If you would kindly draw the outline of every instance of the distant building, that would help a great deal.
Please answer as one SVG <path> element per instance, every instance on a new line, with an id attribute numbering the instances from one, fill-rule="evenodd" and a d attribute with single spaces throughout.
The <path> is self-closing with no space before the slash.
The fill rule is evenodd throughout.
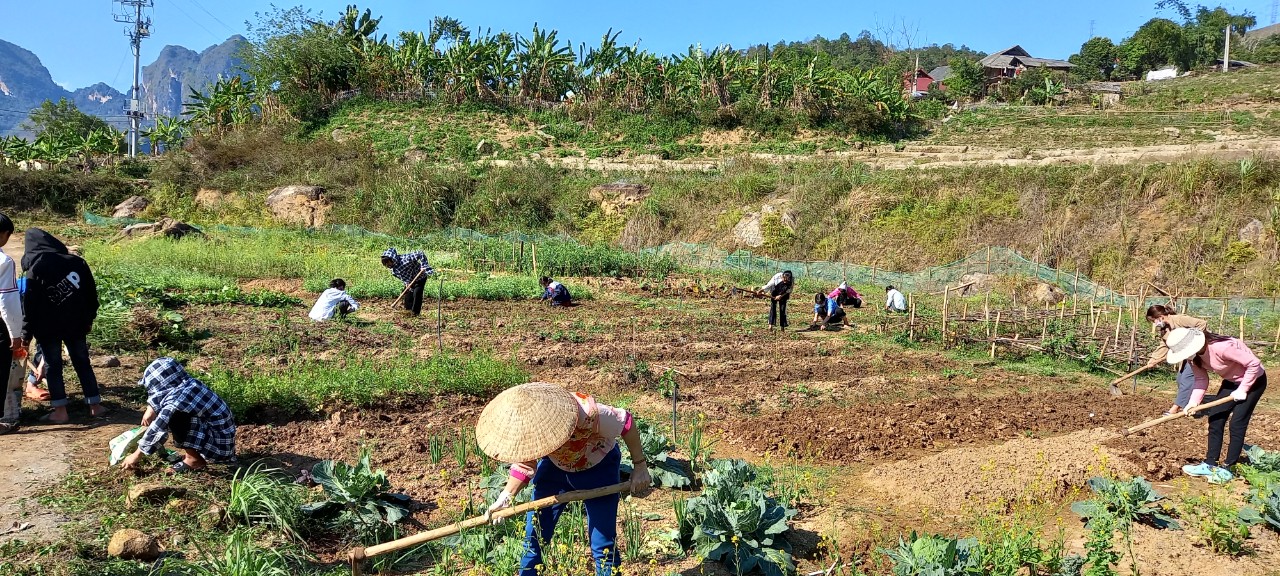
<path id="1" fill-rule="evenodd" d="M 1075 67 L 1068 61 L 1032 57 L 1020 46 L 1016 45 L 1008 49 L 994 53 L 979 61 L 984 70 L 988 82 L 997 82 L 1003 79 L 1016 78 L 1028 69 L 1032 69 L 1043 66 L 1050 70 L 1066 72 Z"/>
<path id="2" fill-rule="evenodd" d="M 903 88 L 904 92 L 908 92 L 914 97 L 920 97 L 927 93 L 932 85 L 936 83 L 936 79 L 923 69 L 919 69 L 913 72 L 905 72 L 903 79 Z M 944 86 L 939 87 L 944 89 Z"/>

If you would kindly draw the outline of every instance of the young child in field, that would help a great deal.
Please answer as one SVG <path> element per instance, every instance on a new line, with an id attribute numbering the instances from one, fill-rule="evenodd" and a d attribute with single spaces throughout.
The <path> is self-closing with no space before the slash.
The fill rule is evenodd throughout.
<path id="1" fill-rule="evenodd" d="M 0 249 L 0 337 L 7 335 L 7 339 L 0 347 L 0 378 L 4 379 L 4 385 L 0 386 L 0 393 L 4 393 L 4 403 L 14 402 L 14 394 L 10 393 L 10 386 L 17 387 L 18 382 L 10 382 L 9 369 L 14 354 L 23 348 L 22 331 L 24 324 L 24 317 L 18 285 L 15 262 Z M 7 244 L 15 229 L 12 221 L 5 214 L 0 214 L 0 248 Z M 15 422 L 0 422 L 0 434 L 5 434 L 15 431 L 19 425 Z M 14 406 L 5 412 L 15 412 L 18 407 Z"/>
<path id="2" fill-rule="evenodd" d="M 544 288 L 544 292 L 541 298 L 542 301 L 550 300 L 550 306 L 571 306 L 572 298 L 567 288 L 562 284 L 552 280 L 550 277 L 544 276 L 540 278 L 540 283 Z"/>
<path id="3" fill-rule="evenodd" d="M 320 296 L 309 313 L 309 317 L 314 321 L 325 321 L 331 319 L 336 315 L 341 318 L 345 318 L 350 313 L 359 309 L 358 303 L 345 291 L 346 285 L 344 279 L 332 279 L 328 287 Z"/>
<path id="4" fill-rule="evenodd" d="M 135 469 L 143 455 L 153 455 L 161 450 L 166 439 L 170 439 L 183 455 L 183 460 L 172 465 L 172 473 L 182 473 L 206 468 L 209 461 L 221 462 L 234 461 L 236 426 L 231 410 L 219 396 L 198 380 L 190 376 L 175 359 L 164 357 L 153 361 L 145 370 L 140 383 L 146 390 L 148 406 L 140 423 L 147 428 L 136 451 L 121 462 L 125 469 Z"/>

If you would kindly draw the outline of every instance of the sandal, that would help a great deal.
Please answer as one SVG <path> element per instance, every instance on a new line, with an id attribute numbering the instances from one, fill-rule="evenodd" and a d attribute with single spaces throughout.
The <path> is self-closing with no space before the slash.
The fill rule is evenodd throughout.
<path id="1" fill-rule="evenodd" d="M 170 468 L 170 472 L 174 474 L 183 474 L 191 472 L 197 472 L 205 470 L 208 466 L 194 467 L 181 460 L 172 465 Z"/>
<path id="2" fill-rule="evenodd" d="M 25 387 L 24 393 L 24 397 L 35 402 L 48 402 L 51 398 L 51 394 L 45 389 L 35 386 L 29 385 Z"/>
<path id="3" fill-rule="evenodd" d="M 15 423 L 4 422 L 0 422 L 0 435 L 5 435 L 17 431 L 19 428 L 19 424 Z"/>

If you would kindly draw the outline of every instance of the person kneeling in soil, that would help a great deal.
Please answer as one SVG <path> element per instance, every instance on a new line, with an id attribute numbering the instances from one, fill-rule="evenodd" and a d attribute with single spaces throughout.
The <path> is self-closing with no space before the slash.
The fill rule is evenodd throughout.
<path id="1" fill-rule="evenodd" d="M 1234 477 L 1228 469 L 1239 461 L 1248 427 L 1254 411 L 1267 386 L 1266 372 L 1258 358 L 1241 340 L 1204 332 L 1193 328 L 1176 328 L 1165 336 L 1168 353 L 1167 362 L 1171 364 L 1188 361 L 1194 376 L 1193 389 L 1185 409 L 1189 415 L 1196 415 L 1198 406 L 1205 400 L 1213 401 L 1230 396 L 1234 402 L 1206 410 L 1208 418 L 1208 443 L 1205 460 L 1201 464 L 1183 466 L 1183 472 L 1191 476 L 1208 478 L 1208 482 L 1218 484 L 1228 482 Z M 1217 395 L 1206 398 L 1210 370 L 1224 379 Z M 1230 434 L 1226 457 L 1219 466 L 1224 430 L 1230 419 Z"/>
<path id="2" fill-rule="evenodd" d="M 399 254 L 395 248 L 391 247 L 382 254 L 381 261 L 384 267 L 389 268 L 394 276 L 405 284 L 405 294 L 402 295 L 405 314 L 416 316 L 420 314 L 423 301 L 426 281 L 434 272 L 425 255 L 422 251 L 414 251 L 404 255 Z"/>
<path id="3" fill-rule="evenodd" d="M 208 461 L 225 462 L 235 461 L 235 442 L 236 426 L 230 409 L 220 397 L 198 380 L 188 375 L 180 364 L 172 358 L 164 357 L 153 361 L 145 370 L 140 384 L 146 389 L 148 405 L 141 422 L 146 428 L 137 450 L 122 462 L 125 469 L 135 469 L 143 455 L 152 455 L 160 451 L 167 437 L 171 437 L 174 445 L 182 450 L 182 460 L 171 466 L 172 473 L 182 473 L 206 468 Z"/>
<path id="4" fill-rule="evenodd" d="M 821 293 L 815 294 L 814 317 L 811 324 L 825 330 L 830 329 L 834 326 L 837 329 L 842 325 L 848 326 L 849 322 L 846 313 L 842 307 L 838 304 L 837 300 Z"/>
<path id="5" fill-rule="evenodd" d="M 350 313 L 359 309 L 358 303 L 345 291 L 346 285 L 344 279 L 332 279 L 328 287 L 319 297 L 309 313 L 309 317 L 314 321 L 323 321 L 331 319 L 336 315 L 341 318 L 345 318 Z"/>
<path id="6" fill-rule="evenodd" d="M 1152 353 L 1146 366 L 1149 370 L 1166 361 L 1169 349 L 1164 342 L 1164 337 L 1169 331 L 1179 328 L 1193 328 L 1202 332 L 1207 332 L 1208 324 L 1206 320 L 1186 315 L 1178 314 L 1170 306 L 1154 305 L 1147 309 L 1146 318 L 1158 328 L 1162 343 Z M 1176 373 L 1177 392 L 1174 403 L 1164 414 L 1168 415 L 1179 413 L 1187 404 L 1190 398 L 1195 381 L 1190 362 L 1185 361 L 1176 365 Z"/>
<path id="7" fill-rule="evenodd" d="M 100 303 L 92 271 L 83 259 L 70 253 L 64 244 L 51 234 L 38 228 L 29 228 L 25 234 L 25 253 L 21 261 L 27 278 L 23 338 L 28 343 L 33 337 L 42 344 L 47 368 L 44 375 L 48 384 L 53 411 L 41 420 L 61 424 L 69 421 L 61 351 L 64 343 L 92 416 L 102 417 L 108 412 L 101 404 L 100 390 L 91 364 L 87 338 L 97 314 Z"/>
<path id="8" fill-rule="evenodd" d="M 638 430 L 627 411 L 597 403 L 590 395 L 570 392 L 554 384 L 536 382 L 520 385 L 500 393 L 482 411 L 476 429 L 476 439 L 481 449 L 493 459 L 512 463 L 507 483 L 502 492 L 488 508 L 486 516 L 511 506 L 514 497 L 526 483 L 532 481 L 534 500 L 574 491 L 607 487 L 619 483 L 621 456 L 616 440 L 621 437 L 629 449 L 634 467 L 630 479 L 632 495 L 645 496 L 652 486 Z M 620 562 L 616 540 L 619 494 L 583 501 L 597 576 L 610 576 L 616 573 Z M 541 568 L 543 547 L 551 541 L 557 522 L 567 504 L 559 504 L 537 511 L 530 511 L 526 517 L 526 535 L 519 576 L 536 576 Z"/>
<path id="9" fill-rule="evenodd" d="M 542 301 L 550 301 L 550 306 L 570 306 L 572 302 L 572 298 L 568 289 L 562 284 L 551 279 L 552 278 L 543 275 L 540 279 L 540 284 L 544 287 L 544 292 L 541 298 Z"/>
<path id="10" fill-rule="evenodd" d="M 862 306 L 863 300 L 862 295 L 843 281 L 839 286 L 830 293 L 827 297 L 835 299 L 840 306 L 851 306 L 859 310 Z"/>
<path id="11" fill-rule="evenodd" d="M 889 312 L 903 313 L 908 311 L 905 297 L 902 292 L 898 290 L 890 284 L 886 289 L 887 298 L 886 303 L 885 310 Z"/>

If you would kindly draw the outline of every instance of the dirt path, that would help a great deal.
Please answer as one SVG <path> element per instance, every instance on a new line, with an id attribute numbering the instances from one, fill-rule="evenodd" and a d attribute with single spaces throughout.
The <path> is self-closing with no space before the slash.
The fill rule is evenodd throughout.
<path id="1" fill-rule="evenodd" d="M 71 469 L 71 447 L 77 426 L 59 426 L 55 427 L 25 428 L 16 433 L 0 437 L 0 543 L 15 539 L 42 541 L 54 540 L 60 536 L 60 528 L 68 519 L 39 505 L 32 497 L 36 492 L 53 484 Z M 9 533 L 16 525 L 19 529 Z"/>
<path id="2" fill-rule="evenodd" d="M 655 157 L 643 157 L 624 160 L 580 157 L 546 158 L 536 155 L 528 159 L 570 169 L 609 171 L 711 171 L 725 168 L 741 157 L 780 164 L 796 163 L 823 159 L 865 163 L 871 168 L 888 170 L 1002 166 L 1034 166 L 1140 164 L 1187 161 L 1202 158 L 1232 161 L 1255 156 L 1280 152 L 1280 138 L 1237 137 L 1223 136 L 1212 142 L 1168 145 L 1079 148 L 1002 148 L 973 146 L 909 144 L 899 150 L 891 145 L 869 147 L 859 150 L 802 155 L 787 155 L 754 153 L 728 158 L 702 158 L 682 160 L 665 160 Z M 481 161 L 493 166 L 508 166 L 521 162 L 510 160 Z"/>

